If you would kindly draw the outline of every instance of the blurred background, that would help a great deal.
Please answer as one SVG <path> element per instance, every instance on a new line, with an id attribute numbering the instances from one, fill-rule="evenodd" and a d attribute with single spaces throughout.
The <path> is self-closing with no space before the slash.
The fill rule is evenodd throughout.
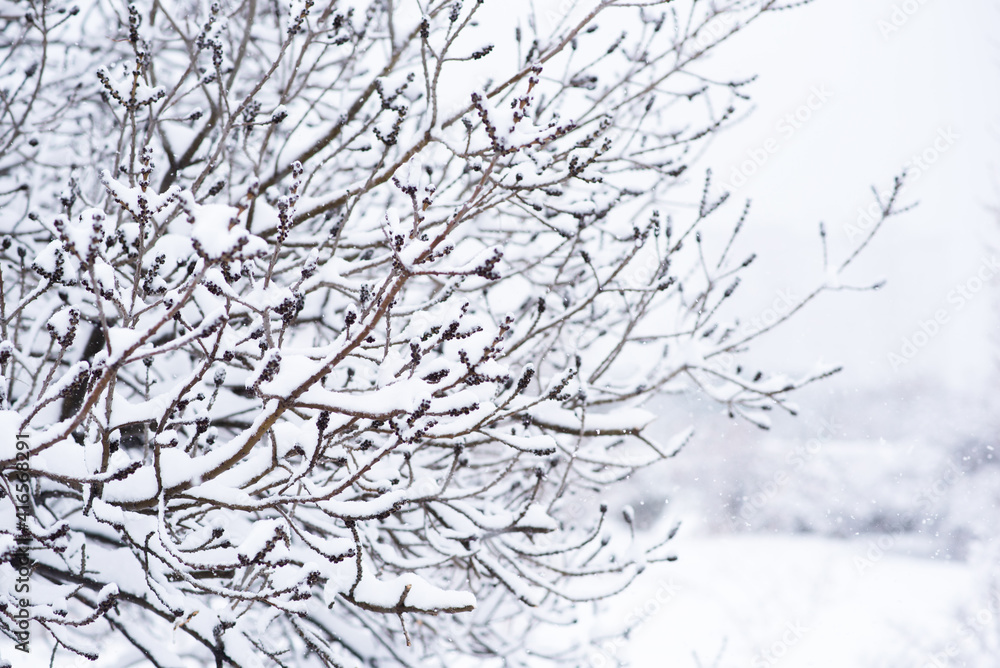
<path id="1" fill-rule="evenodd" d="M 818 362 L 844 364 L 845 371 L 798 394 L 799 416 L 777 416 L 770 432 L 730 420 L 714 405 L 663 403 L 659 425 L 665 437 L 693 422 L 697 436 L 676 459 L 625 488 L 622 501 L 635 507 L 637 523 L 658 530 L 682 522 L 675 546 L 679 561 L 650 568 L 613 610 L 611 620 L 633 629 L 627 643 L 608 642 L 592 656 L 592 666 L 847 666 L 851 667 L 1000 666 L 1000 466 L 997 462 L 1000 252 L 1000 152 L 1000 6 L 986 0 L 949 3 L 932 0 L 822 0 L 781 14 L 738 35 L 710 61 L 726 77 L 760 75 L 750 89 L 755 111 L 709 146 L 703 165 L 713 167 L 716 183 L 754 202 L 741 251 L 760 255 L 741 288 L 740 314 L 746 319 L 762 315 L 785 295 L 804 295 L 824 279 L 819 223 L 825 224 L 831 262 L 841 258 L 871 227 L 865 210 L 904 168 L 910 171 L 902 200 L 917 207 L 883 226 L 849 276 L 857 287 L 887 281 L 878 292 L 831 292 L 755 345 L 752 360 L 764 369 L 806 374 Z"/>

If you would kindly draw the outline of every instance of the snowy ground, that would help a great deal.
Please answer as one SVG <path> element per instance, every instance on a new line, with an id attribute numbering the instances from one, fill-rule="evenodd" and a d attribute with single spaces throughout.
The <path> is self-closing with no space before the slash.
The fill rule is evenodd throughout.
<path id="1" fill-rule="evenodd" d="M 890 538 L 868 538 L 852 541 L 780 536 L 743 535 L 679 539 L 677 546 L 682 558 L 677 562 L 651 568 L 616 606 L 619 617 L 638 623 L 631 642 L 618 647 L 612 642 L 591 659 L 594 667 L 618 665 L 616 660 L 638 667 L 783 666 L 802 668 L 902 666 L 922 666 L 950 643 L 972 644 L 972 638 L 963 641 L 962 610 L 978 595 L 975 571 L 966 565 L 895 555 Z"/>
<path id="2" fill-rule="evenodd" d="M 1000 532 L 1000 468 L 992 455 L 999 443 L 988 412 L 963 399 L 898 389 L 894 392 L 816 395 L 798 418 L 777 421 L 773 432 L 763 432 L 723 418 L 711 406 L 661 406 L 663 431 L 686 418 L 699 429 L 691 445 L 663 469 L 639 477 L 624 488 L 620 501 L 635 506 L 637 521 L 655 533 L 681 520 L 682 528 L 674 542 L 677 562 L 653 565 L 595 628 L 605 632 L 635 627 L 628 641 L 605 641 L 591 659 L 593 668 L 608 666 L 718 668 L 779 666 L 829 668 L 939 668 L 950 666 L 989 668 L 1000 654 L 1000 591 L 996 584 Z"/>

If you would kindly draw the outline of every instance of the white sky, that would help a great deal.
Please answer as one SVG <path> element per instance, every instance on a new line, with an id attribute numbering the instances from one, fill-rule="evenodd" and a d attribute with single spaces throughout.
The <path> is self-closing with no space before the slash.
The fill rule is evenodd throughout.
<path id="1" fill-rule="evenodd" d="M 738 37 L 717 58 L 720 73 L 761 75 L 751 90 L 758 109 L 744 122 L 716 141 L 705 158 L 720 180 L 730 181 L 734 168 L 773 137 L 772 150 L 760 170 L 733 195 L 755 200 L 746 247 L 762 251 L 751 283 L 745 284 L 744 305 L 758 299 L 757 309 L 768 306 L 779 288 L 810 288 L 822 276 L 817 221 L 826 221 L 833 257 L 843 257 L 858 208 L 871 202 L 870 185 L 887 186 L 912 155 L 931 148 L 942 129 L 958 136 L 920 176 L 909 187 L 905 201 L 920 200 L 920 207 L 885 227 L 850 275 L 859 285 L 885 277 L 889 284 L 877 293 L 837 293 L 808 309 L 761 347 L 762 353 L 781 356 L 768 366 L 809 369 L 818 357 L 848 365 L 838 382 L 845 387 L 886 387 L 920 380 L 954 391 L 984 389 L 996 367 L 994 326 L 999 278 L 960 308 L 952 289 L 973 278 L 993 246 L 1000 258 L 1000 224 L 987 209 L 1000 201 L 1000 172 L 997 167 L 1000 55 L 1000 8 L 986 0 L 951 2 L 934 0 L 821 0 L 809 6 L 777 16 Z M 909 362 L 894 372 L 887 356 L 943 308 L 946 321 Z M 791 136 L 776 124 L 808 102 L 814 86 L 827 89 L 832 95 Z M 911 11 L 895 32 L 882 34 L 903 3 Z"/>

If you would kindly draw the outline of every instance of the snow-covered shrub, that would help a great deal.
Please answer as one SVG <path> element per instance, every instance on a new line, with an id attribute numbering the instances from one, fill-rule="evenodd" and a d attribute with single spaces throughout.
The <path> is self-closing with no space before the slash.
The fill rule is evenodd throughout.
<path id="1" fill-rule="evenodd" d="M 19 611 L 29 609 L 35 642 L 55 646 L 56 664 L 128 646 L 117 665 L 319 666 L 454 665 L 460 656 L 573 665 L 585 649 L 550 632 L 574 621 L 574 606 L 619 592 L 648 562 L 670 558 L 665 537 L 611 536 L 596 491 L 674 453 L 690 435 L 681 424 L 673 441 L 658 444 L 643 431 L 654 417 L 640 406 L 655 394 L 701 392 L 759 425 L 795 389 L 832 371 L 796 378 L 742 372 L 736 359 L 761 329 L 749 333 L 716 317 L 721 302 L 738 298 L 739 274 L 754 258 L 733 244 L 748 212 L 691 167 L 701 145 L 734 117 L 748 82 L 707 79 L 697 70 L 711 47 L 782 4 L 759 2 L 561 5 L 530 16 L 499 2 L 213 2 L 6 2 L 0 127 L 1 428 L 0 629 L 20 642 Z M 838 287 L 852 251 L 804 301 Z M 15 589 L 23 563 L 30 563 L 30 593 Z M 897 213 L 898 179 L 882 218 Z"/>

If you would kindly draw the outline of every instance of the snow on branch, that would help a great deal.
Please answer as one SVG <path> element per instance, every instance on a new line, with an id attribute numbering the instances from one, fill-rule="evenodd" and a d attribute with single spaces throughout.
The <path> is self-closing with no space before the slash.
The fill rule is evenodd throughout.
<path id="1" fill-rule="evenodd" d="M 782 324 L 749 331 L 730 318 L 748 287 L 742 272 L 755 258 L 736 237 L 750 211 L 713 184 L 699 149 L 747 105 L 746 80 L 705 80 L 698 67 L 714 46 L 774 9 L 772 2 L 600 2 L 587 12 L 559 10 L 526 25 L 510 3 L 135 3 L 54 1 L 5 19 L 4 115 L 0 120 L 0 425 L 17 440 L 0 443 L 0 552 L 13 555 L 20 535 L 30 542 L 32 615 L 56 666 L 115 644 L 121 665 L 448 666 L 494 658 L 509 666 L 581 664 L 588 641 L 564 635 L 584 605 L 616 594 L 652 561 L 670 560 L 671 530 L 649 535 L 599 501 L 639 468 L 664 464 L 694 438 L 687 426 L 657 423 L 657 402 L 695 393 L 764 428 L 772 408 L 794 412 L 793 391 L 836 371 L 826 367 L 799 379 L 776 370 L 749 373 L 739 361 L 750 345 Z M 788 313 L 836 288 L 870 237 L 827 267 L 828 278 Z M 17 592 L 0 586 L 0 633 L 15 638 Z M 898 181 L 876 227 L 904 211 Z M 15 583 L 18 572 L 9 560 L 0 565 L 0 583 Z"/>

